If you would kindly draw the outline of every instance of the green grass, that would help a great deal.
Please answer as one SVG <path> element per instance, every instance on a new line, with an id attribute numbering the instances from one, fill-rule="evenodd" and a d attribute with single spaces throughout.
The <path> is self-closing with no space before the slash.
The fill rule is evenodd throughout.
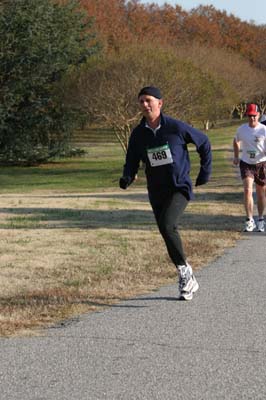
<path id="1" fill-rule="evenodd" d="M 57 160 L 53 162 L 36 167 L 2 167 L 0 170 L 1 193 L 28 193 L 34 190 L 48 191 L 81 192 L 88 192 L 107 188 L 110 189 L 118 187 L 118 180 L 122 172 L 124 161 L 124 154 L 119 144 L 101 144 L 90 146 L 86 148 L 87 154 L 80 158 L 68 158 Z M 213 168 L 213 178 L 229 173 L 232 168 L 228 164 L 228 160 L 224 156 L 224 151 L 215 148 L 225 146 L 232 142 L 236 127 L 220 128 L 208 131 L 208 135 L 214 148 L 213 152 L 214 165 L 220 168 Z M 198 168 L 198 156 L 193 150 L 193 146 L 191 147 L 192 175 L 193 179 Z M 139 171 L 139 179 L 134 185 L 141 186 L 145 185 L 145 179 L 143 179 L 143 171 Z M 228 147 L 228 157 L 231 157 L 232 148 Z"/>
<path id="2" fill-rule="evenodd" d="M 236 126 L 231 127 L 214 129 L 215 130 L 210 130 L 207 134 L 210 140 L 212 146 L 213 164 L 212 175 L 211 179 L 218 185 L 223 185 L 223 181 L 219 181 L 219 177 L 227 177 L 227 184 L 231 184 L 230 180 L 235 183 L 235 175 L 234 170 L 232 167 L 232 162 L 227 162 L 232 159 L 233 153 L 233 147 L 232 145 L 234 136 L 236 131 Z M 191 165 L 192 169 L 191 171 L 191 175 L 194 180 L 199 169 L 199 158 L 194 146 L 190 144 L 189 148 L 190 152 Z"/>
<path id="3" fill-rule="evenodd" d="M 117 145 L 91 146 L 87 149 L 88 153 L 83 158 L 68 158 L 62 159 L 36 167 L 2 167 L 0 171 L 1 189 L 1 193 L 12 192 L 30 192 L 33 190 L 54 190 L 67 192 L 88 191 L 92 191 L 99 188 L 116 187 L 122 169 L 124 154 L 118 143 Z"/>

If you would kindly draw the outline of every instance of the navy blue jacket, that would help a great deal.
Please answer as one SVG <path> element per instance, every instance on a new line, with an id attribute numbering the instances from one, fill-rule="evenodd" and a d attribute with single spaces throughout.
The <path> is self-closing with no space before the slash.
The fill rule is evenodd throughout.
<path id="1" fill-rule="evenodd" d="M 181 191 L 189 201 L 193 197 L 192 184 L 190 177 L 190 160 L 187 145 L 192 142 L 195 146 L 200 158 L 200 170 L 196 181 L 196 185 L 200 185 L 206 183 L 209 179 L 211 171 L 211 163 L 212 159 L 211 152 L 211 146 L 207 135 L 183 122 L 172 118 L 164 114 L 161 114 L 161 126 L 155 136 L 152 130 L 145 126 L 146 120 L 144 117 L 140 123 L 132 132 L 130 138 L 124 167 L 123 176 L 130 177 L 132 181 L 137 173 L 141 160 L 145 165 L 145 170 L 147 181 L 147 186 L 150 193 L 166 190 L 173 189 L 173 191 Z M 172 155 L 173 162 L 166 165 L 152 167 L 147 155 L 147 149 L 163 146 L 168 144 Z"/>

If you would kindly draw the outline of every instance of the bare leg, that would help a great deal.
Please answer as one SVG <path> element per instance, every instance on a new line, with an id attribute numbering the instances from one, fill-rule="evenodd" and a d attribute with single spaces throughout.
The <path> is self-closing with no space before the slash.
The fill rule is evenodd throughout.
<path id="1" fill-rule="evenodd" d="M 243 179 L 244 193 L 244 205 L 246 213 L 247 218 L 253 218 L 254 201 L 253 198 L 253 187 L 254 179 L 250 177 L 245 177 L 247 178 Z"/>
<path id="2" fill-rule="evenodd" d="M 265 205 L 265 186 L 256 185 L 257 202 L 258 214 L 259 218 L 263 218 Z"/>

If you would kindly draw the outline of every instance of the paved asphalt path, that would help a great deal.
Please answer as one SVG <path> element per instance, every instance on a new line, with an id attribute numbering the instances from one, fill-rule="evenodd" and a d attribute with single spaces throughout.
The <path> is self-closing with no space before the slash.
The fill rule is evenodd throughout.
<path id="1" fill-rule="evenodd" d="M 45 331 L 41 337 L 0 339 L 0 400 L 7 400 L 166 400 L 218 400 L 266 399 L 266 249 L 266 235 L 261 233 L 245 234 L 235 248 L 227 250 L 225 255 L 197 273 L 200 289 L 191 302 L 177 301 L 176 286 L 164 287 L 150 295 L 145 295 L 122 303 L 96 313 L 86 315 Z"/>

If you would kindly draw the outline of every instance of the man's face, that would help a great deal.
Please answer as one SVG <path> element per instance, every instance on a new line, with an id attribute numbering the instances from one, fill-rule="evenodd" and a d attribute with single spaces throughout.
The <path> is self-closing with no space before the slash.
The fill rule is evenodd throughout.
<path id="1" fill-rule="evenodd" d="M 141 95 L 138 100 L 141 111 L 144 117 L 148 120 L 152 120 L 157 118 L 160 114 L 161 109 L 162 105 L 162 99 L 158 99 L 152 96 L 148 95 Z"/>
<path id="2" fill-rule="evenodd" d="M 259 120 L 260 114 L 256 115 L 248 115 L 248 123 L 251 128 L 253 128 L 257 126 L 259 122 Z"/>

